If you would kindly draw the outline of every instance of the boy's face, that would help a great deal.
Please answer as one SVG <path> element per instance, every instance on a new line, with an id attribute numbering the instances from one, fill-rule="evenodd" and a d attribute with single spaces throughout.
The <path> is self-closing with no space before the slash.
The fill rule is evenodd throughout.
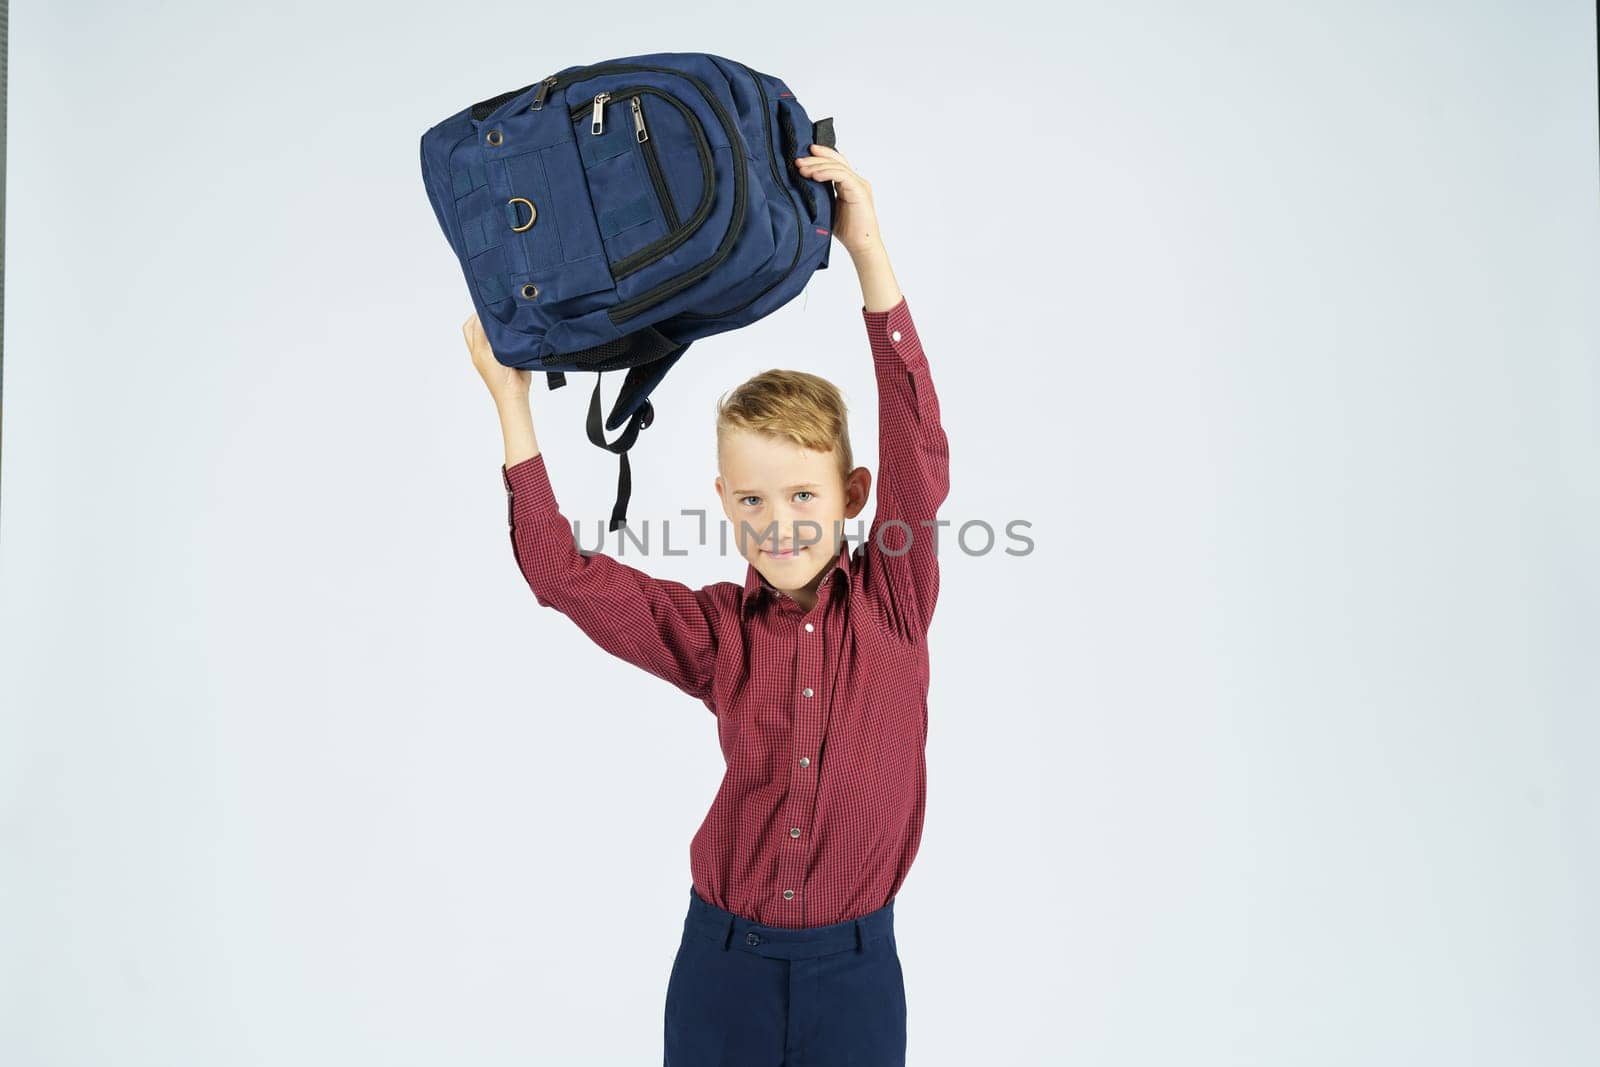
<path id="1" fill-rule="evenodd" d="M 815 587 L 837 554 L 844 521 L 857 515 L 864 505 L 872 478 L 866 467 L 858 467 L 841 479 L 836 453 L 811 451 L 788 440 L 742 430 L 727 430 L 719 448 L 720 472 L 714 484 L 742 555 L 773 587 L 786 592 Z"/>

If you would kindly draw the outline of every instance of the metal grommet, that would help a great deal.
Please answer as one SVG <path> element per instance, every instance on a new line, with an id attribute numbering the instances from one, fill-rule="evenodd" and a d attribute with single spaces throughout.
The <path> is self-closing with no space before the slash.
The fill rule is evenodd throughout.
<path id="1" fill-rule="evenodd" d="M 521 203 L 527 205 L 529 212 L 529 217 L 526 223 L 511 227 L 514 232 L 523 232 L 530 228 L 533 224 L 537 216 L 537 210 L 534 204 L 528 199 L 521 197 L 512 197 L 507 203 L 512 204 Z"/>
<path id="2" fill-rule="evenodd" d="M 503 142 L 503 137 L 501 131 L 497 129 L 493 129 L 488 132 L 486 139 L 489 145 L 494 146 L 500 146 Z"/>
<path id="3" fill-rule="evenodd" d="M 524 284 L 521 288 L 521 295 L 527 299 L 534 299 L 538 294 L 538 288 L 536 284 L 530 282 Z"/>

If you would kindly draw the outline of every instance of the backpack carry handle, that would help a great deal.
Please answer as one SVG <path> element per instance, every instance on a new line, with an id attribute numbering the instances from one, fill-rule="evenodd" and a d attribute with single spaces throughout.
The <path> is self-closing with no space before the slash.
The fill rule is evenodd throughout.
<path id="1" fill-rule="evenodd" d="M 818 222 L 817 187 L 819 183 L 829 202 L 829 218 L 835 213 L 836 192 L 832 181 L 818 182 L 801 174 L 795 161 L 801 154 L 801 146 L 798 142 L 795 106 L 786 98 L 779 98 L 779 119 L 780 133 L 786 158 L 786 169 L 793 183 L 800 191 L 812 223 Z M 813 143 L 830 148 L 836 148 L 836 136 L 833 117 L 829 115 L 810 124 L 810 139 L 804 151 L 809 155 L 809 144 Z"/>

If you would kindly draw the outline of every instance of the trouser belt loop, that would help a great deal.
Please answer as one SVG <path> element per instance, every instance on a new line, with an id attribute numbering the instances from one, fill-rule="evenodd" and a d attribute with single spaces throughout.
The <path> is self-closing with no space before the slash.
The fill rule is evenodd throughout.
<path id="1" fill-rule="evenodd" d="M 729 950 L 731 943 L 731 937 L 735 923 L 735 919 L 731 917 L 724 920 L 725 928 L 722 937 L 722 947 L 725 951 Z"/>
<path id="2" fill-rule="evenodd" d="M 863 922 L 858 916 L 854 921 L 854 927 L 856 939 L 855 951 L 859 953 L 863 952 L 865 939 L 863 931 Z"/>

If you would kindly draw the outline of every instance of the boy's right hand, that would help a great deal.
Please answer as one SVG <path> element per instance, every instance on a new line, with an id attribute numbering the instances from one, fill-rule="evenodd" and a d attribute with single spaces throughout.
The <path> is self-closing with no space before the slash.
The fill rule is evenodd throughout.
<path id="1" fill-rule="evenodd" d="M 474 312 L 463 325 L 462 329 L 475 367 L 489 389 L 497 404 L 504 400 L 525 401 L 528 397 L 532 375 L 530 370 L 507 367 L 498 361 L 487 338 L 478 315 Z"/>

